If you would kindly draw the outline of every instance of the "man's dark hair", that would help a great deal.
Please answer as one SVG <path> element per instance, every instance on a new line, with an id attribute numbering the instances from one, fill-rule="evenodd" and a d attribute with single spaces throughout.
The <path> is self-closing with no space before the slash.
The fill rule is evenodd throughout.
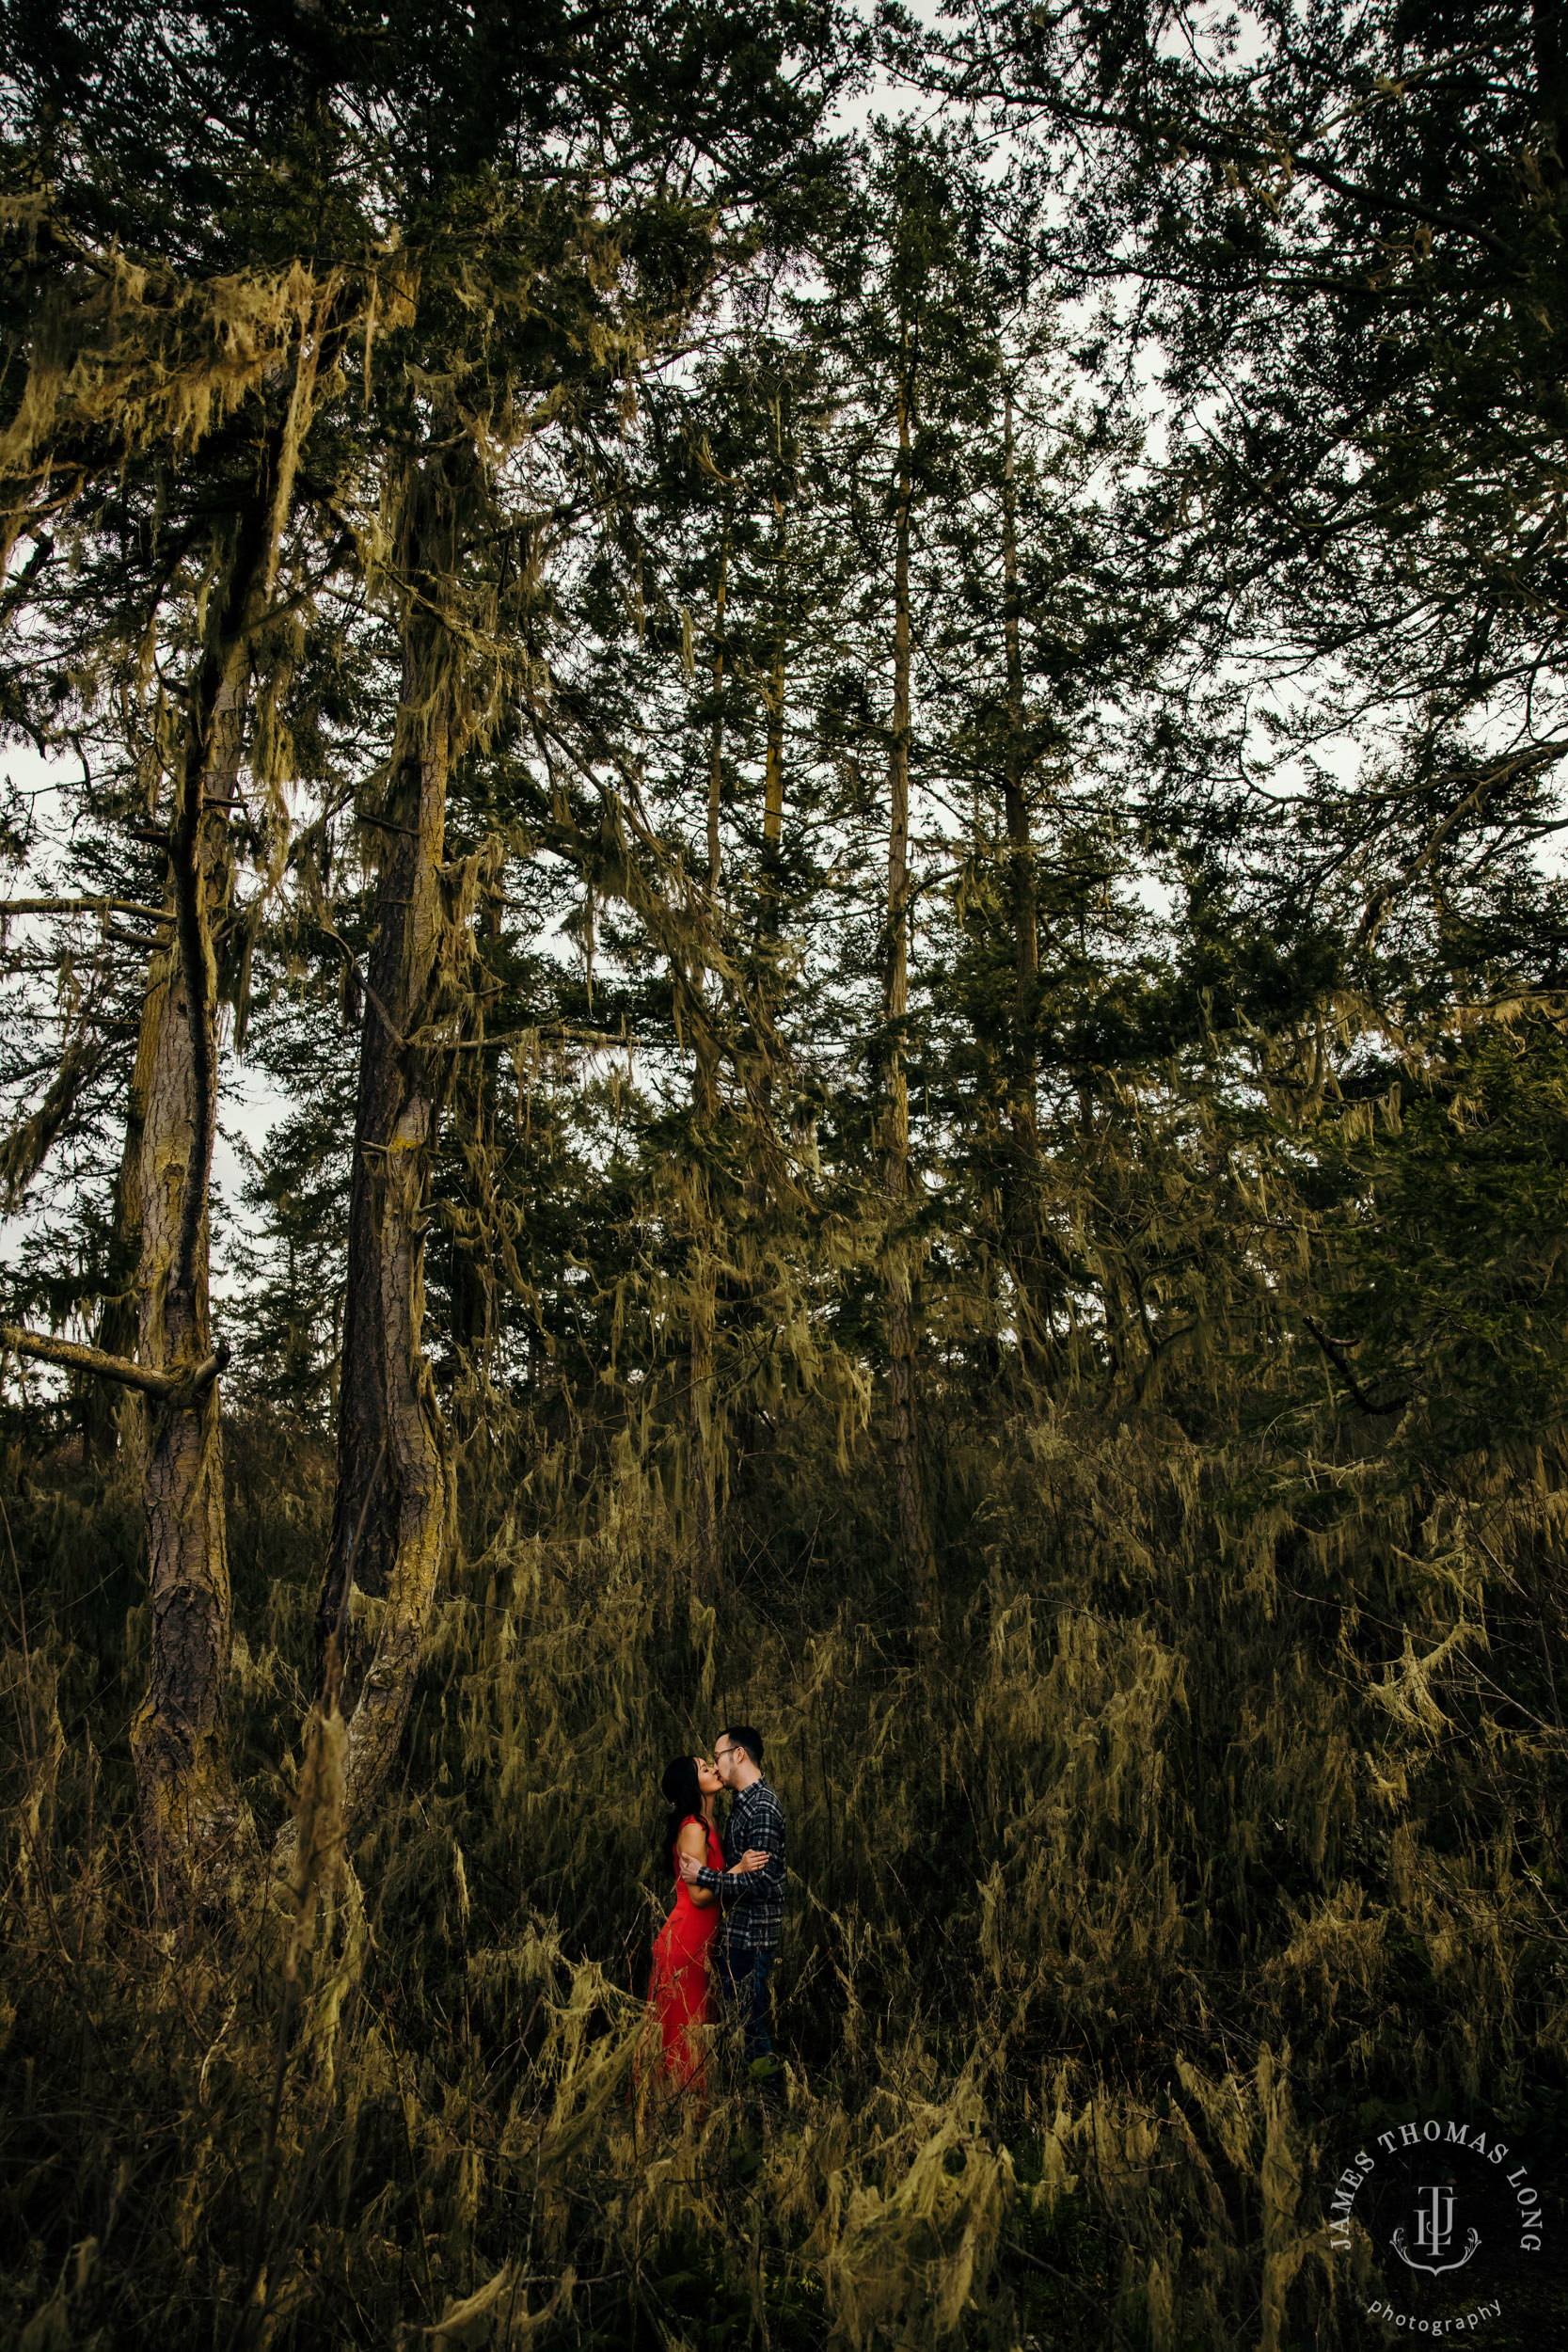
<path id="1" fill-rule="evenodd" d="M 763 1758 L 763 1736 L 752 1725 L 733 1725 L 725 1728 L 721 1736 L 736 1747 L 744 1749 L 753 1764 L 760 1769 Z"/>

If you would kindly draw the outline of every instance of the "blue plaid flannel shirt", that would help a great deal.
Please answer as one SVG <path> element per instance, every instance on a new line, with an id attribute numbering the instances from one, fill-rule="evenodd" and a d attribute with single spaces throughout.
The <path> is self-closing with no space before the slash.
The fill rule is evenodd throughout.
<path id="1" fill-rule="evenodd" d="M 751 1848 L 769 1854 L 766 1867 L 733 1878 L 705 1867 L 698 1874 L 696 1883 L 718 1894 L 723 1912 L 723 1932 L 728 1948 L 769 1955 L 777 1952 L 782 1928 L 784 1884 L 786 1866 L 784 1816 L 776 1794 L 766 1779 L 760 1778 L 738 1795 L 731 1808 L 721 1844 L 727 1869 Z"/>

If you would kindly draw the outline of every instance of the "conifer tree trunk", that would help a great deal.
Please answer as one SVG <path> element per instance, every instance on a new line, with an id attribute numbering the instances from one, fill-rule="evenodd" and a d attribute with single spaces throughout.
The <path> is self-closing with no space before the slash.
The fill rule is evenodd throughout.
<path id="1" fill-rule="evenodd" d="M 773 555 L 775 578 L 775 633 L 772 663 L 767 700 L 768 723 L 765 766 L 764 832 L 758 917 L 758 988 L 771 1023 L 780 999 L 779 962 L 781 949 L 782 838 L 784 794 L 784 746 L 786 706 L 786 622 L 787 507 L 781 498 L 777 501 Z M 772 1061 L 765 1049 L 759 1091 L 765 1115 L 770 1112 L 773 1086 Z M 759 1165 L 752 1186 L 753 1210 L 760 1215 L 767 1200 L 767 1180 Z"/>
<path id="2" fill-rule="evenodd" d="M 912 1248 L 906 1231 L 909 1174 L 909 1106 L 903 1033 L 908 1009 L 909 812 L 911 717 L 910 540 L 912 476 L 907 345 L 898 386 L 898 466 L 895 524 L 894 687 L 889 781 L 890 805 L 884 1009 L 888 1052 L 882 1142 L 888 1227 L 884 1251 L 884 1311 L 896 1522 L 917 1618 L 928 1632 L 938 1624 L 940 1598 L 936 1565 L 926 1523 L 915 1414 L 915 1347 L 912 1307 Z"/>
<path id="3" fill-rule="evenodd" d="M 1023 693 L 1018 581 L 1017 500 L 1012 398 L 1009 390 L 1004 400 L 1003 548 L 1006 728 L 1004 799 L 1016 971 L 1010 1103 L 1014 1152 L 1009 1216 L 1019 1297 L 1019 1342 L 1025 1364 L 1035 1366 L 1040 1355 L 1037 1322 L 1042 1272 L 1037 1231 L 1038 1202 L 1037 1064 L 1035 1038 L 1036 994 L 1038 971 L 1037 909 L 1033 848 L 1024 782 Z"/>
<path id="4" fill-rule="evenodd" d="M 140 1260 L 142 1222 L 142 1151 L 161 1022 L 175 949 L 171 946 L 150 958 L 131 1080 L 120 1164 L 116 1182 L 114 1219 L 106 1269 L 107 1293 L 100 1314 L 96 1343 L 105 1354 L 124 1358 L 134 1357 L 138 1344 L 139 1312 L 136 1275 Z M 118 1408 L 113 1386 L 94 1379 L 86 1386 L 83 1402 L 85 1445 L 88 1456 L 103 1466 L 113 1459 L 119 1427 L 135 1432 L 135 1469 L 138 1474 L 143 1465 L 145 1422 L 141 1401 L 135 1391 L 127 1391 Z"/>
<path id="5" fill-rule="evenodd" d="M 452 945 L 443 876 L 444 829 L 457 652 L 440 618 L 456 567 L 455 496 L 445 460 L 430 454 L 411 471 L 405 494 L 402 693 L 390 791 L 379 831 L 383 842 L 361 1037 L 338 1425 L 338 1480 L 329 1559 L 316 1625 L 324 1668 L 332 1632 L 345 1626 L 352 1585 L 385 1604 L 373 1650 L 363 1664 L 351 1657 L 346 1807 L 351 1830 L 361 1822 L 393 1763 L 407 1715 L 432 1604 L 448 1548 L 454 1502 L 452 1454 L 422 1343 L 426 1196 L 439 1109 L 441 1057 L 412 1038 L 435 1015 Z"/>
<path id="6" fill-rule="evenodd" d="M 713 1379 L 716 1316 L 716 1291 L 708 1232 L 705 1232 L 693 1255 L 690 1304 L 689 1434 L 692 1500 L 692 1592 L 697 1598 L 710 1602 L 719 1591 L 720 1574 L 717 1512 L 711 1457 L 713 1438 Z M 701 1187 L 705 1182 L 699 1170 L 697 1184 Z M 710 1216 L 704 1223 L 711 1229 Z"/>
<path id="7" fill-rule="evenodd" d="M 727 525 L 721 551 L 720 572 L 716 594 L 713 687 L 715 700 L 707 813 L 708 887 L 711 899 L 717 893 L 721 868 L 721 822 L 722 778 L 723 725 L 722 699 L 726 675 L 725 624 L 729 540 Z"/>
<path id="8" fill-rule="evenodd" d="M 168 846 L 174 939 L 161 1002 L 143 1025 L 150 1067 L 140 1149 L 139 1367 L 174 1375 L 175 1386 L 146 1406 L 143 1490 L 149 1565 L 150 1631 L 148 1691 L 132 1724 L 131 1746 L 156 1905 L 166 1915 L 222 1897 L 224 1871 L 254 1863 L 255 1830 L 234 1789 L 223 1735 L 232 1629 L 227 1547 L 219 1383 L 228 1349 L 213 1349 L 210 1310 L 210 1180 L 217 1120 L 217 960 L 214 937 L 233 892 L 230 812 L 235 800 L 252 666 L 266 628 L 278 553 L 323 346 L 320 319 L 301 318 L 289 404 L 260 449 L 248 496 L 230 515 L 228 557 L 207 590 L 205 643 L 181 734 Z"/>
<path id="9" fill-rule="evenodd" d="M 1017 506 L 1012 399 L 1009 391 L 1004 405 L 1004 626 L 1006 683 L 1007 751 L 1004 785 L 1005 812 L 1009 851 L 1010 891 L 1016 944 L 1016 978 L 1014 1029 L 1014 1120 L 1021 1141 L 1032 1148 L 1037 1122 L 1037 1065 L 1034 1032 L 1034 995 L 1038 971 L 1037 914 L 1032 843 L 1023 777 L 1023 699 L 1018 582 Z"/>
<path id="10" fill-rule="evenodd" d="M 767 723 L 763 845 L 757 905 L 754 986 L 765 1018 L 758 1034 L 761 1064 L 755 1098 L 763 1130 L 746 1184 L 747 1208 L 752 1228 L 750 1274 L 752 1294 L 743 1310 L 750 1322 L 759 1322 L 763 1311 L 760 1277 L 764 1263 L 761 1230 L 768 1198 L 768 1152 L 772 1112 L 776 1023 L 783 993 L 780 967 L 782 942 L 782 841 L 784 801 L 784 752 L 787 696 L 786 654 L 787 632 L 786 573 L 788 554 L 788 511 L 786 501 L 776 492 L 773 554 L 775 634 L 769 681 L 766 693 Z M 742 1452 L 752 1451 L 758 1422 L 749 1411 Z"/>
<path id="11" fill-rule="evenodd" d="M 776 961 L 780 942 L 781 864 L 784 779 L 786 580 L 787 548 L 787 509 L 782 499 L 778 503 L 774 548 L 776 630 L 768 712 L 768 719 L 765 774 L 764 849 L 764 931 L 766 950 Z"/>
<path id="12" fill-rule="evenodd" d="M 493 1104 L 486 1083 L 483 1048 L 485 1023 L 484 995 L 480 992 L 464 1025 L 464 1051 L 456 1059 L 451 1117 L 464 1154 L 472 1223 L 452 1233 L 451 1259 L 451 1344 L 478 1376 L 486 1379 L 495 1334 L 497 1282 L 495 1235 L 499 1206 L 497 1194 Z M 479 902 L 477 930 L 480 939 L 498 944 L 500 927 L 495 897 L 487 892 Z M 455 1437 L 465 1444 L 483 1416 L 473 1402 L 454 1407 Z M 470 1125 L 467 1140 L 461 1132 L 466 1118 Z"/>
<path id="13" fill-rule="evenodd" d="M 170 834 L 177 938 L 162 1004 L 143 1028 L 150 1057 L 140 1158 L 139 1362 L 184 1376 L 184 1389 L 147 1404 L 143 1477 L 151 1622 L 148 1691 L 130 1733 L 146 1844 L 160 1912 L 179 1912 L 215 1890 L 223 1869 L 245 1859 L 254 1833 L 233 1789 L 224 1741 L 224 1708 L 231 1643 L 231 1601 L 227 1554 L 219 1388 L 211 1337 L 209 1189 L 217 1105 L 216 966 L 212 924 L 232 886 L 228 812 L 235 791 L 250 663 L 253 604 L 266 562 L 265 516 L 258 511 L 244 516 L 225 609 L 194 687 Z"/>
<path id="14" fill-rule="evenodd" d="M 705 1169 L 700 1163 L 693 1171 L 693 1205 L 698 1235 L 692 1251 L 689 1344 L 689 1441 L 692 1500 L 692 1592 L 700 1600 L 712 1601 L 720 1584 L 718 1525 L 713 1470 L 713 1368 L 717 1303 L 713 1254 L 714 1222 Z M 716 601 L 713 683 L 715 698 L 707 815 L 708 888 L 710 910 L 715 906 L 721 873 L 721 817 L 723 739 L 722 695 L 726 665 L 724 636 L 728 545 L 727 533 L 721 550 Z M 696 1051 L 696 1106 L 699 1129 L 705 1139 L 711 1133 L 718 1111 L 717 1071 L 713 1049 L 705 1032 L 699 1031 Z"/>

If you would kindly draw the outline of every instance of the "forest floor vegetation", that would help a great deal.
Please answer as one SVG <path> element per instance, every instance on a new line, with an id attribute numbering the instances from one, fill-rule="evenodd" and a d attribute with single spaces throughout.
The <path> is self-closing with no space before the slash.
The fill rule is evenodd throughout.
<path id="1" fill-rule="evenodd" d="M 731 1502 L 734 1569 L 717 1608 L 692 1603 L 659 1479 L 621 1436 L 591 1474 L 558 1457 L 534 1522 L 504 1453 L 468 1450 L 462 1539 L 423 1665 L 403 1784 L 345 1864 L 325 1850 L 312 1887 L 274 1875 L 232 1911 L 177 1931 L 152 1924 L 125 1735 L 145 1635 L 135 1502 L 66 1450 L 7 1460 L 7 1930 L 0 1969 L 7 2259 L 0 2339 L 32 2352 L 121 2344 L 847 2345 L 1318 2346 L 1373 2340 L 1334 2273 L 1318 2198 L 1347 2140 L 1454 2099 L 1500 2117 L 1530 2150 L 1559 2245 L 1568 2121 L 1561 2084 L 1562 1943 L 1543 1873 L 1499 1867 L 1504 1805 L 1521 1836 L 1524 1763 L 1485 1740 L 1364 1713 L 1322 1609 L 1176 1569 L 1180 1498 L 1147 1432 L 1070 1430 L 1038 1406 L 995 1447 L 948 1422 L 941 1523 L 947 1607 L 936 1654 L 911 1644 L 864 1469 L 847 1477 L 804 1413 L 741 1468 Z M 763 1723 L 791 1827 L 793 1873 L 777 1996 L 787 2104 L 768 2119 L 716 2050 L 713 2096 L 672 2112 L 634 2084 L 650 1941 L 669 1897 L 653 1863 L 661 1761 L 738 1709 Z M 230 1731 L 240 1783 L 265 1836 L 285 1818 L 331 1490 L 325 1448 L 259 1414 L 227 1432 L 237 1629 Z M 1518 2312 L 1521 2344 L 1568 2309 L 1555 2255 Z M 1459 1797 L 1477 1819 L 1490 1788 L 1491 1845 L 1455 1831 Z"/>

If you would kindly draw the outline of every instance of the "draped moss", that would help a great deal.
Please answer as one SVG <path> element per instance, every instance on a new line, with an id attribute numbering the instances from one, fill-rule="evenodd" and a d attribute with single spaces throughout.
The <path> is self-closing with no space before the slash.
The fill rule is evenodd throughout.
<path id="1" fill-rule="evenodd" d="M 1559 2194 L 1565 2145 L 1563 1584 L 1568 1405 L 1568 1018 L 1549 686 L 1561 585 L 1551 370 L 1497 442 L 1471 401 L 1552 322 L 1362 225 L 1479 171 L 1487 251 L 1524 223 L 1544 307 L 1565 184 L 1528 80 L 1556 59 L 1507 6 L 1445 76 L 1335 83 L 1405 39 L 1382 1 L 1289 72 L 1305 135 L 1361 171 L 1343 214 L 1246 165 L 1253 116 L 1095 14 L 879 22 L 882 64 L 924 78 L 938 111 L 838 136 L 874 36 L 814 1 L 429 10 L 1 0 L 0 723 L 55 759 L 57 838 L 5 787 L 0 1171 L 28 1228 L 0 1264 L 0 2337 L 22 2345 L 997 2346 L 1350 2347 L 1378 2248 L 1335 2267 L 1322 2192 L 1364 2136 L 1438 2109 L 1486 2118 Z M 768 2125 L 721 2039 L 705 2107 L 671 2106 L 641 2061 L 662 1765 L 736 1719 L 763 1726 L 795 1865 L 777 1979 L 785 2105 Z M 245 1159 L 238 1220 L 210 1181 L 243 1056 L 285 1106 Z M 1097 328 L 1065 301 L 1133 253 L 1155 308 Z M 1152 319 L 1174 355 L 1165 454 L 1149 446 L 1136 340 Z M 1561 2274 L 1547 2263 L 1494 2343 L 1550 2341 Z M 1024 111 L 1017 176 L 999 170 L 990 103 Z M 1453 399 L 1452 305 L 1488 319 Z M 1320 762 L 1330 722 L 1357 748 L 1354 775 Z"/>

